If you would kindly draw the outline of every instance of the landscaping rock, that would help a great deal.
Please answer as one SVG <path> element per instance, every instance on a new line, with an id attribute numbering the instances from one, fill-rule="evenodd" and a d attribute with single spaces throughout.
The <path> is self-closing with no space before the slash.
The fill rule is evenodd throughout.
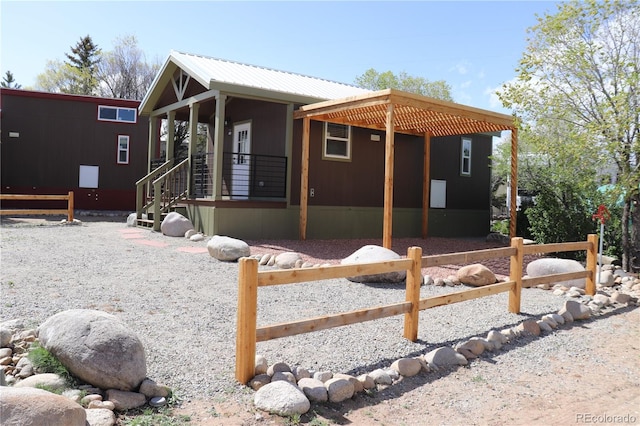
<path id="1" fill-rule="evenodd" d="M 317 402 L 326 402 L 328 399 L 328 392 L 323 382 L 312 378 L 301 378 L 298 383 L 298 387 L 300 388 L 310 401 Z"/>
<path id="2" fill-rule="evenodd" d="M 180 214 L 176 212 L 170 212 L 163 220 L 161 224 L 161 231 L 164 235 L 168 236 L 177 237 L 184 237 L 185 233 L 189 230 L 194 228 L 192 222 L 187 218 Z"/>
<path id="3" fill-rule="evenodd" d="M 22 380 L 14 385 L 16 387 L 29 387 L 33 388 L 42 387 L 53 390 L 63 390 L 67 388 L 67 385 L 64 379 L 58 375 L 53 373 L 44 373 L 42 374 L 33 375 Z"/>
<path id="4" fill-rule="evenodd" d="M 275 257 L 275 266 L 281 269 L 291 269 L 302 266 L 303 261 L 301 255 L 295 252 L 285 252 L 280 254 Z M 297 266 L 298 263 L 300 266 Z"/>
<path id="5" fill-rule="evenodd" d="M 548 258 L 544 258 L 531 261 L 526 268 L 527 275 L 531 277 L 537 277 L 545 275 L 585 271 L 585 268 L 577 261 L 568 259 Z M 559 281 L 558 284 L 566 285 L 568 287 L 574 286 L 583 289 L 585 288 L 586 282 L 586 278 L 577 279 L 564 281 Z"/>
<path id="6" fill-rule="evenodd" d="M 248 244 L 241 240 L 225 236 L 214 235 L 207 243 L 207 248 L 210 256 L 222 261 L 236 261 L 242 257 L 250 257 L 250 248 Z"/>
<path id="7" fill-rule="evenodd" d="M 85 426 L 87 418 L 83 407 L 63 396 L 54 394 L 45 390 L 27 387 L 23 388 L 17 387 L 0 387 L 0 423 L 4 426 Z"/>
<path id="8" fill-rule="evenodd" d="M 146 404 L 146 396 L 140 393 L 134 392 L 123 391 L 115 389 L 108 389 L 106 393 L 107 400 L 114 404 L 115 410 L 123 411 L 140 407 Z"/>
<path id="9" fill-rule="evenodd" d="M 326 382 L 324 384 L 327 390 L 328 398 L 330 402 L 338 403 L 346 400 L 352 397 L 354 393 L 354 385 L 348 380 L 342 378 L 338 378 L 334 377 Z"/>
<path id="10" fill-rule="evenodd" d="M 86 410 L 86 421 L 89 426 L 112 426 L 116 424 L 116 416 L 112 410 L 100 408 Z"/>
<path id="11" fill-rule="evenodd" d="M 559 312 L 559 314 L 564 316 L 563 313 L 568 312 L 571 316 L 573 320 L 581 320 L 588 319 L 591 314 L 590 309 L 586 306 L 579 302 L 570 300 L 565 302 L 563 308 Z"/>
<path id="12" fill-rule="evenodd" d="M 341 264 L 345 265 L 374 262 L 380 262 L 392 260 L 396 260 L 401 258 L 398 254 L 389 249 L 380 246 L 372 245 L 366 245 L 356 251 L 346 258 L 341 261 Z M 406 278 L 406 271 L 402 271 L 390 272 L 386 273 L 348 277 L 349 281 L 362 283 L 397 283 L 404 282 Z"/>
<path id="13" fill-rule="evenodd" d="M 457 271 L 457 277 L 461 283 L 478 287 L 493 284 L 497 281 L 495 274 L 487 267 L 478 263 L 464 266 Z"/>
<path id="14" fill-rule="evenodd" d="M 78 309 L 61 312 L 47 319 L 39 328 L 40 343 L 56 357 L 73 375 L 90 384 L 103 389 L 117 389 L 126 391 L 136 389 L 146 377 L 146 364 L 144 348 L 139 338 L 118 319 L 114 316 L 101 311 Z"/>
<path id="15" fill-rule="evenodd" d="M 254 405 L 259 409 L 283 416 L 292 416 L 298 414 L 305 414 L 310 408 L 310 403 L 306 396 L 297 386 L 285 381 L 276 381 L 268 384 L 260 388 L 254 395 Z"/>
<path id="16" fill-rule="evenodd" d="M 451 347 L 440 347 L 424 355 L 425 360 L 429 366 L 436 369 L 445 367 L 461 365 L 467 365 L 468 363 L 466 358 Z"/>

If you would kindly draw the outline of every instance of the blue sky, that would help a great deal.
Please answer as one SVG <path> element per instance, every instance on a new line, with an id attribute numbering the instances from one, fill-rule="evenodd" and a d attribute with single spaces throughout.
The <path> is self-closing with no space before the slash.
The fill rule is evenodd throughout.
<path id="1" fill-rule="evenodd" d="M 87 34 L 104 50 L 111 50 L 117 37 L 135 35 L 148 60 L 163 62 L 171 49 L 226 59 L 348 83 L 367 70 L 402 72 L 432 80 L 446 80 L 451 86 L 454 100 L 459 103 L 507 113 L 490 93 L 515 76 L 515 69 L 526 46 L 526 29 L 536 24 L 536 15 L 557 12 L 557 2 L 537 1 L 414 1 L 402 2 L 364 1 L 340 2 L 318 1 L 257 2 L 187 1 L 0 1 L 0 73 L 11 71 L 19 84 L 26 88 L 35 85 L 36 76 L 44 71 L 47 60 L 65 60 L 64 54 Z"/>

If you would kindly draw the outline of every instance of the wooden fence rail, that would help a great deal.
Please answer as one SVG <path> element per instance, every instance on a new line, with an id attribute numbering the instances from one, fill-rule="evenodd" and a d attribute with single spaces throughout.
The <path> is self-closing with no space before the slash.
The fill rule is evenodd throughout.
<path id="1" fill-rule="evenodd" d="M 524 246 L 522 238 L 512 238 L 510 247 L 428 256 L 423 256 L 421 247 L 409 247 L 407 258 L 391 261 L 301 269 L 269 271 L 258 271 L 258 259 L 242 258 L 239 262 L 239 284 L 236 346 L 236 380 L 245 384 L 253 377 L 257 342 L 268 340 L 404 314 L 404 338 L 416 342 L 418 333 L 419 311 L 435 307 L 474 299 L 504 292 L 509 292 L 508 310 L 513 313 L 520 313 L 521 291 L 523 287 L 578 278 L 586 278 L 585 292 L 590 295 L 595 294 L 595 274 L 597 251 L 597 235 L 589 235 L 586 242 L 577 242 Z M 257 287 L 299 283 L 355 276 L 377 274 L 407 270 L 405 301 L 376 307 L 265 326 L 257 327 Z M 508 281 L 462 291 L 420 299 L 420 289 L 422 282 L 422 268 L 452 264 L 467 264 L 500 257 L 510 257 L 510 275 Z M 525 254 L 535 254 L 587 250 L 587 271 L 549 275 L 523 279 L 523 259 Z"/>
<path id="2" fill-rule="evenodd" d="M 69 191 L 67 195 L 40 195 L 18 194 L 0 194 L 0 200 L 26 200 L 31 201 L 54 200 L 62 200 L 67 201 L 67 209 L 4 209 L 0 208 L 0 215 L 43 215 L 66 214 L 69 222 L 73 221 L 74 215 L 74 196 L 73 191 Z"/>

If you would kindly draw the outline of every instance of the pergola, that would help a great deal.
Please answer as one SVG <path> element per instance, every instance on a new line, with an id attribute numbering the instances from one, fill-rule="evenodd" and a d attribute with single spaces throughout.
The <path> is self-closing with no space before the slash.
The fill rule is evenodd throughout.
<path id="1" fill-rule="evenodd" d="M 294 118 L 303 120 L 300 202 L 300 239 L 305 241 L 307 224 L 310 120 L 324 121 L 386 131 L 385 149 L 384 211 L 383 216 L 383 246 L 391 249 L 392 237 L 392 220 L 394 176 L 394 133 L 402 133 L 424 137 L 424 158 L 422 216 L 422 238 L 426 238 L 428 230 L 428 218 L 430 182 L 430 149 L 431 137 L 435 137 L 493 132 L 511 130 L 510 236 L 515 237 L 516 213 L 517 161 L 517 129 L 512 116 L 489 111 L 391 89 L 387 89 L 357 96 L 321 102 L 303 106 L 294 113 Z"/>

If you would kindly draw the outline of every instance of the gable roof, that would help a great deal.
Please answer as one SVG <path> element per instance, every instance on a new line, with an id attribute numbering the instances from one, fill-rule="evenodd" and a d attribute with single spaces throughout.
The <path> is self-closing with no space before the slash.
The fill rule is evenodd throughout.
<path id="1" fill-rule="evenodd" d="M 307 104 L 321 101 L 365 94 L 371 91 L 351 85 L 314 77 L 226 60 L 174 51 L 171 52 L 141 103 L 140 113 L 150 113 L 154 106 L 155 102 L 163 89 L 170 81 L 176 69 L 180 68 L 208 90 L 219 90 L 229 93 L 255 93 L 262 97 L 288 102 Z"/>

